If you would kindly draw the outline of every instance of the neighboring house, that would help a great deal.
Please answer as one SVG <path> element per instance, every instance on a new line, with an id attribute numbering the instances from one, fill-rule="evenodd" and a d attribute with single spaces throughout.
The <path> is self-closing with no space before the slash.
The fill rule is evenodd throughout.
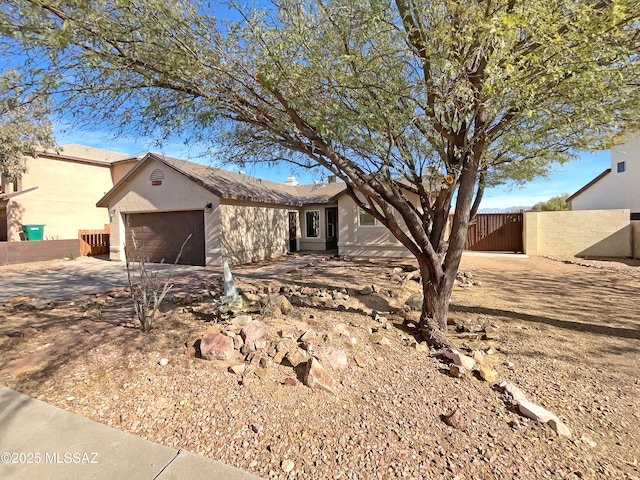
<path id="1" fill-rule="evenodd" d="M 595 210 L 630 209 L 632 220 L 640 220 L 640 132 L 626 136 L 625 143 L 614 147 L 611 151 L 611 166 L 590 182 L 568 198 L 572 206 L 572 210 Z"/>
<path id="2" fill-rule="evenodd" d="M 27 172 L 13 182 L 2 176 L 0 192 L 0 241 L 19 241 L 23 238 L 22 229 L 23 225 L 44 225 L 44 239 L 77 239 L 79 229 L 102 229 L 109 221 L 108 213 L 104 209 L 96 208 L 95 203 L 96 198 L 108 191 L 138 162 L 138 158 L 120 153 L 78 145 L 65 145 L 54 151 L 39 151 L 35 157 L 27 157 Z"/>
<path id="3" fill-rule="evenodd" d="M 369 215 L 359 210 L 351 198 L 346 195 L 346 184 L 334 181 L 312 185 L 296 185 L 291 181 L 281 184 L 156 154 L 150 152 L 98 202 L 97 206 L 107 208 L 111 219 L 111 237 L 110 256 L 112 260 L 125 260 L 125 252 L 132 258 L 136 255 L 134 241 L 152 262 L 174 262 L 184 242 L 191 236 L 184 246 L 179 263 L 198 265 L 220 264 L 222 247 L 225 251 L 231 264 L 243 264 L 300 250 L 329 250 L 337 248 L 340 255 L 409 256 L 409 252 L 382 226 Z"/>

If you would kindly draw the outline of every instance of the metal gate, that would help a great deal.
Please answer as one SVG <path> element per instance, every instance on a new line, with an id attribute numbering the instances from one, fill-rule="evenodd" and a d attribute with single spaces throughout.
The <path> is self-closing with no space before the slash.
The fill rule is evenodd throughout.
<path id="1" fill-rule="evenodd" d="M 523 213 L 501 213 L 499 214 L 478 214 L 471 224 L 470 224 L 465 245 L 465 250 L 482 251 L 498 251 L 523 252 Z"/>

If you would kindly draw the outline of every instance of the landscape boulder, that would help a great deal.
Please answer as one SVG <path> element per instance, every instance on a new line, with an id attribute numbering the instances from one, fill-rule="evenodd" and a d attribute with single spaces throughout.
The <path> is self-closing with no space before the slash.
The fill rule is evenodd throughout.
<path id="1" fill-rule="evenodd" d="M 234 346 L 233 339 L 220 333 L 209 332 L 204 334 L 201 339 L 200 348 L 201 358 L 208 360 L 227 360 L 231 358 L 234 352 Z"/>
<path id="2" fill-rule="evenodd" d="M 329 349 L 322 353 L 320 357 L 323 363 L 329 368 L 333 370 L 342 370 L 348 368 L 348 358 L 345 352 L 341 350 L 335 349 Z"/>
<path id="3" fill-rule="evenodd" d="M 454 349 L 445 349 L 442 353 L 445 357 L 453 361 L 455 365 L 461 366 L 469 370 L 473 370 L 476 363 L 474 359 L 461 353 Z"/>
<path id="4" fill-rule="evenodd" d="M 304 383 L 309 387 L 315 389 L 320 389 L 331 393 L 335 393 L 335 381 L 325 367 L 315 357 L 311 357 L 307 363 L 304 376 Z"/>
<path id="5" fill-rule="evenodd" d="M 411 309 L 412 310 L 416 311 L 420 311 L 422 310 L 423 302 L 424 300 L 422 295 L 416 294 L 411 296 L 405 301 L 405 305 Z"/>
<path id="6" fill-rule="evenodd" d="M 253 343 L 266 337 L 269 333 L 269 329 L 267 324 L 261 321 L 257 320 L 252 320 L 243 327 L 241 331 L 241 335 L 246 345 L 247 344 Z"/>

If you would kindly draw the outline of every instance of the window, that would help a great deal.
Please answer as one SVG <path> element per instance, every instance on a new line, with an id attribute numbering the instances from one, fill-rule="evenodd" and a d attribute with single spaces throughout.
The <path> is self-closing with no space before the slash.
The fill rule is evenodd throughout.
<path id="1" fill-rule="evenodd" d="M 317 209 L 312 211 L 306 211 L 305 215 L 306 225 L 306 238 L 318 238 L 320 235 L 320 213 Z"/>
<path id="2" fill-rule="evenodd" d="M 359 226 L 379 226 L 381 225 L 379 221 L 374 217 L 370 214 L 359 208 L 358 207 L 359 217 L 358 215 L 359 221 Z"/>
<path id="3" fill-rule="evenodd" d="M 624 161 L 622 162 L 618 162 L 617 165 L 617 173 L 621 173 L 625 172 L 626 168 L 626 165 Z"/>

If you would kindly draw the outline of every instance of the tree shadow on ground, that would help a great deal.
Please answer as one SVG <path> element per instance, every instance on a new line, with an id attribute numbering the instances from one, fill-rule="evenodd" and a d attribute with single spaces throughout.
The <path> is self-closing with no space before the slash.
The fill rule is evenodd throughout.
<path id="1" fill-rule="evenodd" d="M 563 320 L 549 317 L 493 308 L 472 306 L 456 305 L 451 305 L 450 310 L 454 312 L 458 312 L 492 316 L 545 324 L 560 328 L 608 336 L 631 339 L 640 339 L 640 330 L 614 327 L 574 321 Z"/>

